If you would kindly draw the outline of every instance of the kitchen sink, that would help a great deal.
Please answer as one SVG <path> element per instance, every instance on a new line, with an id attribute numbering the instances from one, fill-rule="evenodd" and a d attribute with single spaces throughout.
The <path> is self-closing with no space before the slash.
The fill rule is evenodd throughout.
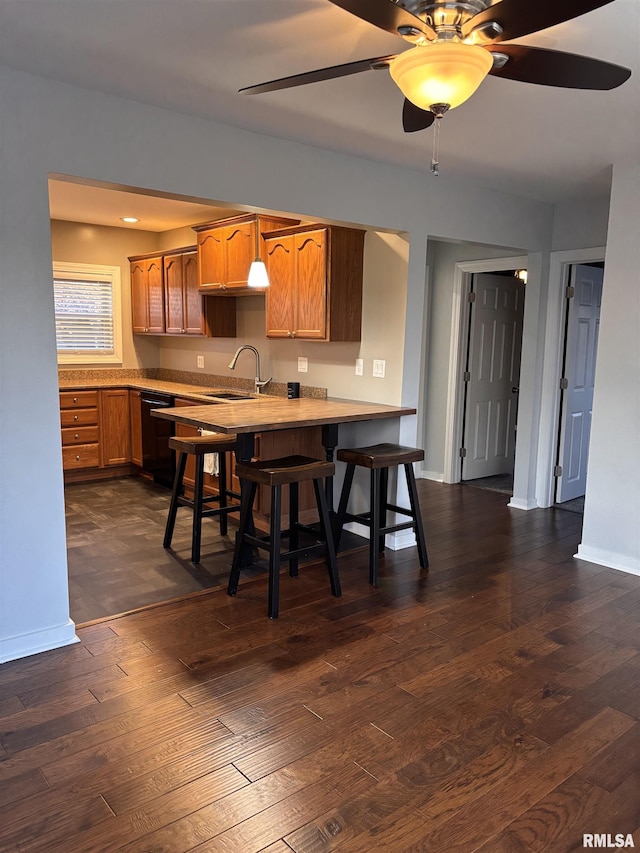
<path id="1" fill-rule="evenodd" d="M 228 391 L 217 391 L 213 392 L 201 392 L 201 396 L 213 397 L 219 399 L 238 400 L 253 399 L 253 395 L 248 393 Z"/>

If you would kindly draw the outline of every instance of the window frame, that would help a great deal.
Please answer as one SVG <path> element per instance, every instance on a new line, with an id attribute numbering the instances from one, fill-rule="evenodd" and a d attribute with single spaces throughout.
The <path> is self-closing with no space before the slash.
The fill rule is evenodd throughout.
<path id="1" fill-rule="evenodd" d="M 87 350 L 65 351 L 58 351 L 56 346 L 58 364 L 70 365 L 75 364 L 122 364 L 122 315 L 121 270 L 119 266 L 69 262 L 53 261 L 53 279 L 60 278 L 80 280 L 103 280 L 110 281 L 112 294 L 113 348 L 113 354 L 102 354 Z"/>

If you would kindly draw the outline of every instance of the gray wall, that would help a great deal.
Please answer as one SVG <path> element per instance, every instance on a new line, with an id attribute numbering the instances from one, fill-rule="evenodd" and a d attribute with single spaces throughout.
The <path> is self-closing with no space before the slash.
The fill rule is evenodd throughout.
<path id="1" fill-rule="evenodd" d="M 467 187 L 444 175 L 436 181 L 424 174 L 264 136 L 3 69 L 0 80 L 0 367 L 2 419 L 0 433 L 0 661 L 73 642 L 75 629 L 69 617 L 57 377 L 51 279 L 51 247 L 46 176 L 58 173 L 240 205 L 298 212 L 307 219 L 326 218 L 407 233 L 410 241 L 408 265 L 402 386 L 402 403 L 417 405 L 421 400 L 424 337 L 427 234 L 492 245 L 517 246 L 534 253 L 550 252 L 553 208 L 535 201 Z M 631 417 L 626 395 L 607 410 L 594 432 L 605 429 L 609 420 Z M 416 418 L 405 418 L 395 431 L 403 440 L 416 441 L 419 427 Z M 621 368 L 627 385 L 637 383 L 639 366 L 625 361 Z M 619 343 L 614 332 L 608 338 L 612 361 L 618 360 Z M 34 517 L 31 507 L 36 483 L 41 511 Z M 619 247 L 622 267 L 627 249 L 623 240 Z M 629 498 L 637 500 L 638 482 Z"/>

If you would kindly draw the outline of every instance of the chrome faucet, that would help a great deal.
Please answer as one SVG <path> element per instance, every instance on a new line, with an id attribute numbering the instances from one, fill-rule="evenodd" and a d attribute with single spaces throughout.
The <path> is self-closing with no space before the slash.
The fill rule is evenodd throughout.
<path id="1" fill-rule="evenodd" d="M 229 369 L 235 369 L 239 354 L 244 350 L 250 350 L 255 354 L 256 362 L 256 375 L 254 381 L 255 391 L 258 395 L 261 389 L 269 383 L 272 377 L 264 380 L 260 379 L 260 358 L 258 350 L 254 347 L 250 345 L 241 345 L 236 351 L 229 365 Z"/>

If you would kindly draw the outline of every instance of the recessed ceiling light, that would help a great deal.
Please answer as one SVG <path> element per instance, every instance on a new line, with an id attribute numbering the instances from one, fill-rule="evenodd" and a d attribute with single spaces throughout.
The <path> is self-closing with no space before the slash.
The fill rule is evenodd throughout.
<path id="1" fill-rule="evenodd" d="M 138 218 L 129 216 L 123 216 L 125 217 L 121 217 L 121 221 L 132 224 L 136 223 L 140 221 Z"/>

